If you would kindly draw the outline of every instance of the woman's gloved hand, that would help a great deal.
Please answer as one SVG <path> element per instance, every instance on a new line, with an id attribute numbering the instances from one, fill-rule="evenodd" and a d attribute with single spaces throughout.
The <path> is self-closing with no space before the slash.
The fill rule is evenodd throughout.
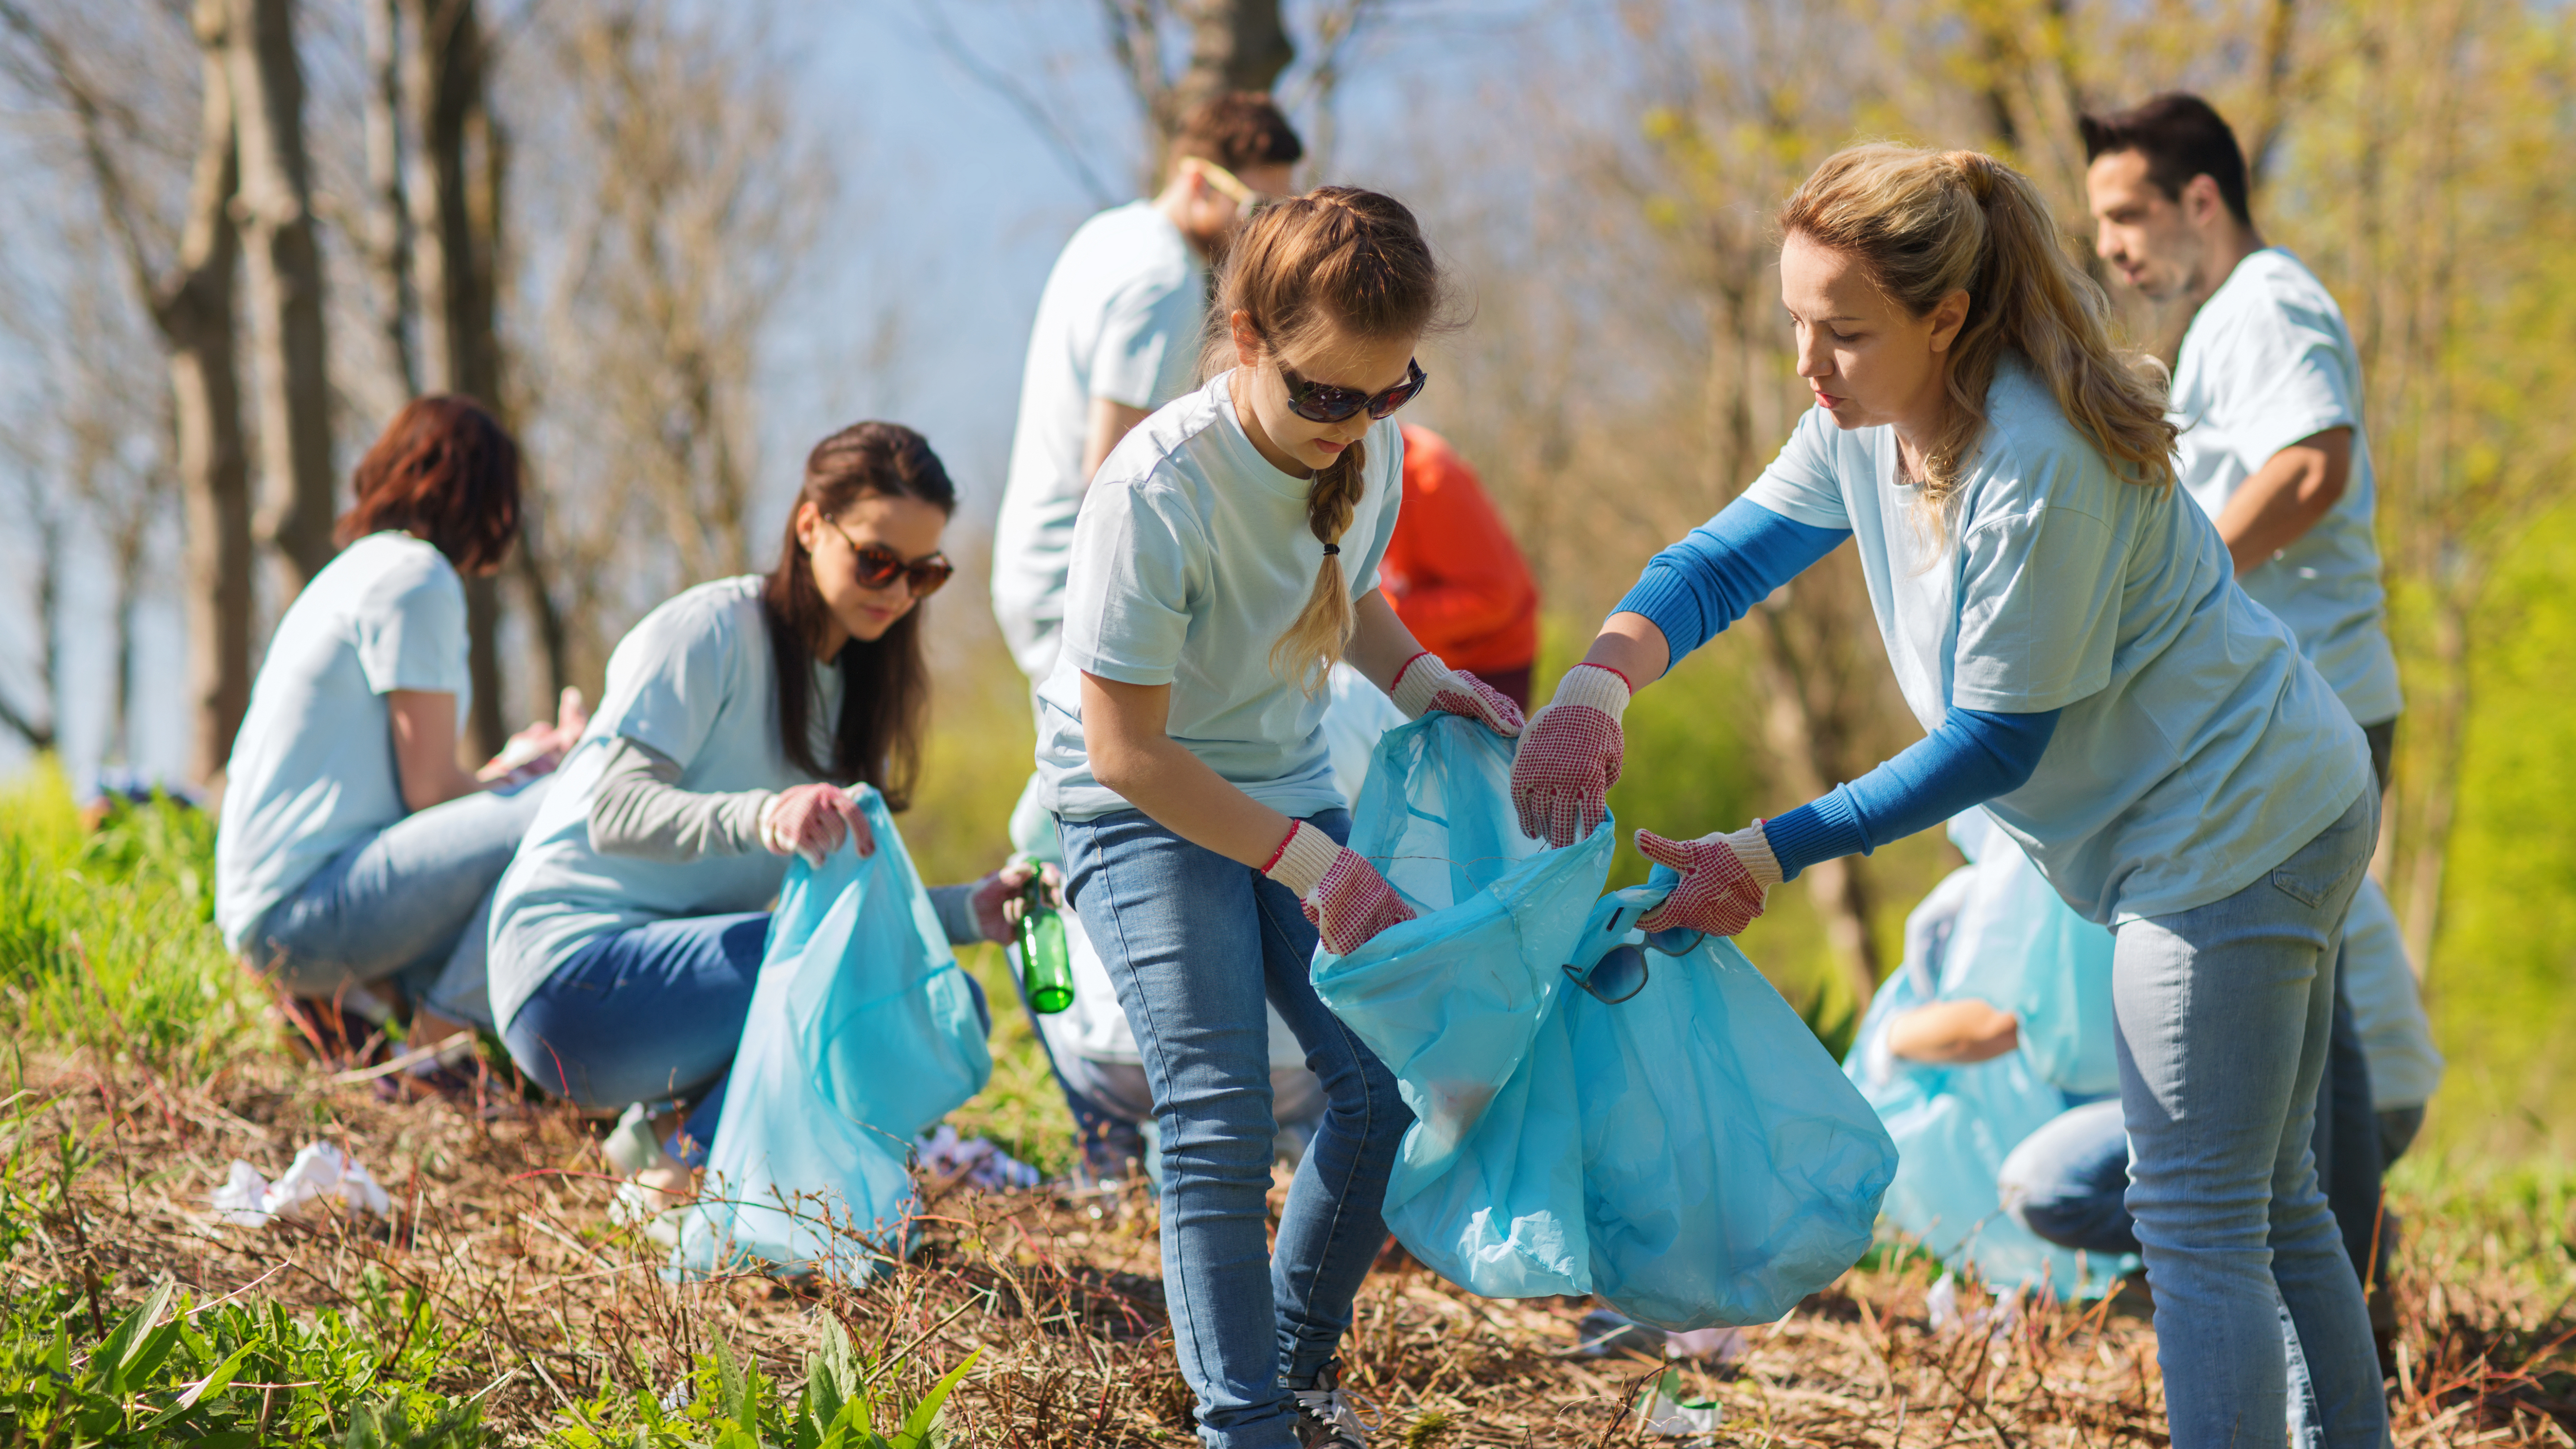
<path id="1" fill-rule="evenodd" d="M 875 848 L 871 830 L 859 807 L 840 786 L 814 782 L 779 793 L 763 806 L 759 819 L 762 844 L 775 855 L 800 854 L 810 865 L 819 866 L 824 857 L 840 847 L 845 835 L 855 840 L 859 856 L 872 856 Z"/>
<path id="2" fill-rule="evenodd" d="M 1530 720 L 1513 767 L 1511 793 L 1523 834 L 1561 848 L 1588 837 L 1607 815 L 1607 790 L 1618 780 L 1625 750 L 1620 718 L 1631 697 L 1630 683 L 1615 669 L 1587 664 L 1574 667 L 1560 680 L 1553 699 Z"/>
<path id="3" fill-rule="evenodd" d="M 1418 719 L 1434 709 L 1481 722 L 1499 736 L 1509 739 L 1522 734 L 1525 722 L 1521 711 L 1508 697 L 1471 673 L 1452 670 L 1427 649 L 1416 654 L 1399 671 L 1389 697 L 1410 719 Z"/>
<path id="4" fill-rule="evenodd" d="M 1319 929 L 1324 949 L 1337 955 L 1347 954 L 1388 928 L 1416 916 L 1368 860 L 1334 842 L 1327 833 L 1300 820 L 1294 825 L 1263 874 L 1296 892 L 1306 917 Z"/>
<path id="5" fill-rule="evenodd" d="M 1768 889 L 1782 883 L 1782 877 L 1760 820 L 1737 832 L 1713 834 L 1690 841 L 1673 841 L 1641 829 L 1635 838 L 1639 849 L 1649 860 L 1680 872 L 1680 880 L 1663 903 L 1638 921 L 1638 927 L 1649 932 L 1682 927 L 1728 938 L 1738 934 L 1764 911 Z"/>

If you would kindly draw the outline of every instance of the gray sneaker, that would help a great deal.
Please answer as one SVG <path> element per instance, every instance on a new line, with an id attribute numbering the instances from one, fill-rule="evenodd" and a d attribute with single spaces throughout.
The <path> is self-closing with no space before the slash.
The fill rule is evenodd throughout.
<path id="1" fill-rule="evenodd" d="M 1355 1396 L 1345 1393 L 1339 1383 L 1338 1361 L 1326 1364 L 1311 1388 L 1292 1390 L 1297 1410 L 1296 1429 L 1301 1449 L 1366 1449 L 1369 1427 L 1354 1409 Z"/>

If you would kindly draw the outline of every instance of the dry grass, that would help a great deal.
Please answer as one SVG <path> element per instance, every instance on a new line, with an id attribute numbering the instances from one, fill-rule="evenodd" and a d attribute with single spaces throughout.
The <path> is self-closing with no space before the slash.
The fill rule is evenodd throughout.
<path id="1" fill-rule="evenodd" d="M 6 1270 L 12 1294 L 45 1282 L 91 1283 L 107 1316 L 165 1277 L 206 1299 L 238 1291 L 295 1305 L 360 1307 L 367 1270 L 424 1293 L 464 1336 L 446 1393 L 489 1392 L 486 1421 L 514 1443 L 541 1440 L 578 1404 L 615 1389 L 667 1392 L 718 1335 L 792 1385 L 822 1314 L 838 1318 L 871 1357 L 903 1357 L 909 1393 L 979 1346 L 985 1353 L 947 1419 L 965 1443 L 1038 1446 L 1186 1443 L 1188 1395 L 1173 1365 L 1157 1275 L 1153 1204 L 1139 1194 L 1100 1214 L 1044 1194 L 987 1195 L 931 1184 L 923 1245 L 903 1270 L 864 1287 L 789 1286 L 759 1275 L 677 1286 L 658 1276 L 662 1253 L 606 1219 L 609 1190 L 590 1127 L 562 1112 L 497 1098 L 484 1116 L 436 1103 L 396 1103 L 260 1052 L 196 1081 L 80 1057 L 25 1062 L 16 1146 L 22 1178 L 65 1130 L 92 1149 Z M 1918 1260 L 1854 1272 L 1753 1340 L 1741 1363 L 1687 1368 L 1694 1387 L 1726 1405 L 1722 1443 L 1888 1446 L 2165 1443 L 2152 1330 L 2117 1304 L 2021 1313 L 2003 1330 L 1932 1334 L 1923 1315 L 1930 1270 Z M 1628 1405 L 1661 1363 L 1634 1353 L 1587 1357 L 1577 1348 L 1581 1303 L 1477 1300 L 1396 1255 L 1364 1290 L 1345 1356 L 1348 1379 L 1376 1403 L 1380 1444 L 1464 1446 L 1647 1443 Z M 2404 1264 L 2396 1388 L 2400 1444 L 2576 1444 L 2575 1320 L 2534 1274 L 2504 1263 L 2496 1236 L 2432 1226 Z M 343 1141 L 393 1193 L 391 1224 L 232 1228 L 205 1212 L 206 1193 L 237 1155 L 273 1173 L 314 1136 Z"/>

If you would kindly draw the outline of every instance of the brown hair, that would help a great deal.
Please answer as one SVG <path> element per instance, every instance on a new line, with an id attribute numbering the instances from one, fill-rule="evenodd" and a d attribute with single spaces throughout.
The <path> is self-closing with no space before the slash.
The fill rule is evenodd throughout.
<path id="1" fill-rule="evenodd" d="M 1304 157 L 1304 144 L 1268 93 L 1241 91 L 1218 94 L 1194 106 L 1182 119 L 1167 154 L 1170 165 L 1186 157 L 1210 161 L 1230 172 L 1265 165 L 1293 165 Z"/>
<path id="2" fill-rule="evenodd" d="M 1783 236 L 1799 235 L 1860 262 L 1889 300 L 1920 318 L 1955 290 L 1969 293 L 1969 315 L 1951 345 L 1947 387 L 1949 414 L 1926 453 L 1922 502 L 1943 513 L 1985 428 L 1985 396 L 2005 351 L 2019 353 L 2046 383 L 2067 420 L 2130 482 L 2152 486 L 2172 482 L 2176 428 L 2166 417 L 2162 370 L 2153 361 L 2115 349 L 2107 325 L 2108 299 L 2062 249 L 2044 201 L 2029 180 L 1992 156 L 1965 150 L 1937 152 L 1882 143 L 1850 147 L 1828 158 L 1784 205 L 1776 223 Z"/>
<path id="3" fill-rule="evenodd" d="M 461 395 L 432 395 L 414 399 L 399 410 L 356 467 L 353 477 L 354 506 L 335 523 L 334 541 L 339 547 L 381 530 L 403 530 L 435 546 L 461 573 L 476 574 L 501 562 L 518 534 L 520 521 L 521 456 L 517 444 L 491 413 L 475 400 Z"/>
<path id="4" fill-rule="evenodd" d="M 1230 363 L 1232 317 L 1241 312 L 1273 359 L 1338 336 L 1375 340 L 1417 336 L 1440 322 L 1445 296 L 1439 269 L 1411 211 L 1387 195 L 1354 188 L 1325 187 L 1263 210 L 1244 229 L 1231 249 L 1218 284 L 1203 370 L 1213 372 Z M 1355 627 L 1353 606 L 1339 557 L 1327 551 L 1303 610 L 1270 649 L 1271 670 L 1313 695 L 1321 690 Z M 1364 441 L 1355 441 L 1310 481 L 1307 504 L 1308 528 L 1319 542 L 1336 548 L 1366 490 Z"/>
<path id="5" fill-rule="evenodd" d="M 2198 96 L 2182 92 L 2159 94 L 2131 109 L 2105 116 L 2081 115 L 2077 121 L 2088 164 L 2106 154 L 2136 151 L 2146 162 L 2148 180 L 2171 201 L 2179 201 L 2182 189 L 2197 175 L 2210 175 L 2234 221 L 2251 229 L 2247 160 L 2232 130 L 2216 110 Z"/>
<path id="6" fill-rule="evenodd" d="M 810 725 L 812 661 L 827 629 L 827 607 L 813 578 L 810 557 L 796 533 L 795 515 L 808 502 L 830 520 L 868 496 L 913 498 L 953 515 L 957 496 L 943 465 L 921 434 L 897 424 L 872 421 L 852 425 L 820 441 L 809 455 L 802 487 L 791 509 L 778 561 L 760 591 L 777 675 L 777 717 L 783 753 L 803 773 L 840 784 L 864 781 L 879 789 L 890 811 L 905 810 L 918 773 L 920 744 L 927 717 L 929 677 L 921 639 L 922 601 L 917 602 L 875 641 L 849 640 L 833 662 L 841 674 L 841 703 L 828 767 L 815 756 Z"/>

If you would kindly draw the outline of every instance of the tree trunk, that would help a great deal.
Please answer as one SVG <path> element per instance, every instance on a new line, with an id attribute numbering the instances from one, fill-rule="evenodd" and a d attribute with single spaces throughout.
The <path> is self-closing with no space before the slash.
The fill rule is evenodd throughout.
<path id="1" fill-rule="evenodd" d="M 231 0 L 228 36 L 240 158 L 240 210 L 247 247 L 263 468 L 271 509 L 265 533 L 281 557 L 290 596 L 330 561 L 334 507 L 323 267 L 311 207 L 309 157 L 302 128 L 303 89 L 293 0 Z"/>
<path id="2" fill-rule="evenodd" d="M 1148 192 L 1158 185 L 1166 154 L 1184 116 L 1199 102 L 1229 91 L 1267 91 L 1295 59 L 1295 46 L 1285 27 L 1278 0 L 1169 0 L 1168 9 L 1186 23 L 1191 39 L 1189 59 L 1177 79 L 1168 76 L 1161 46 L 1161 21 L 1168 7 L 1164 0 L 1102 0 L 1114 52 L 1147 116 L 1152 144 L 1142 170 Z"/>
<path id="3" fill-rule="evenodd" d="M 364 106 L 368 193 L 366 249 L 377 280 L 378 325 L 388 357 L 406 398 L 420 394 L 420 369 L 414 342 L 418 302 L 413 275 L 412 223 L 407 204 L 402 120 L 407 112 L 401 0 L 365 0 L 368 87 Z"/>
<path id="4" fill-rule="evenodd" d="M 431 390 L 469 395 L 504 416 L 496 319 L 497 196 L 484 194 L 497 179 L 497 167 L 473 165 L 478 146 L 488 159 L 492 152 L 486 109 L 483 34 L 475 0 L 398 0 L 415 19 L 407 88 L 416 111 L 420 155 L 407 198 L 417 240 L 416 269 L 421 310 L 426 384 Z M 471 699 L 465 744 L 470 755 L 486 757 L 500 749 L 507 736 L 497 638 L 502 603 L 496 579 L 467 580 Z"/>
<path id="5" fill-rule="evenodd" d="M 236 368 L 235 272 L 241 248 L 231 210 L 239 175 L 235 119 L 221 4 L 203 3 L 196 14 L 204 90 L 203 115 L 188 210 L 174 273 L 153 297 L 152 313 L 168 349 L 178 476 L 185 502 L 191 730 L 189 777 L 210 789 L 219 784 L 251 691 L 254 533 Z"/>

